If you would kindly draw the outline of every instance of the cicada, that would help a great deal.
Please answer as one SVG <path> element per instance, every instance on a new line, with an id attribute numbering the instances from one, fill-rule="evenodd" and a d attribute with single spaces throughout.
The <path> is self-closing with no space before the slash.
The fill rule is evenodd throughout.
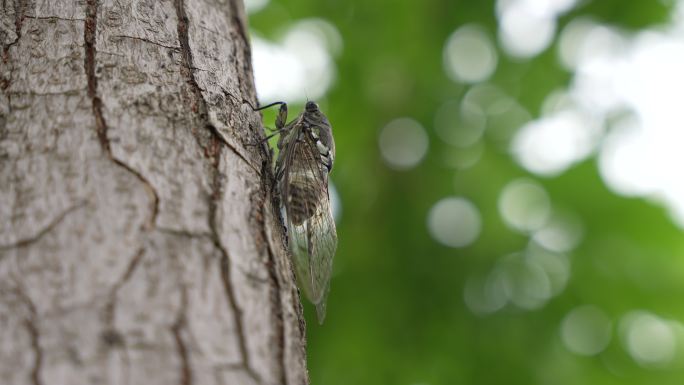
<path id="1" fill-rule="evenodd" d="M 333 261 L 337 246 L 336 226 L 333 218 L 328 187 L 328 175 L 332 169 L 335 153 L 335 147 L 331 125 L 316 103 L 308 101 L 303 112 L 287 124 L 287 103 L 277 102 L 257 109 L 259 110 L 276 105 L 280 105 L 275 124 L 276 134 L 280 135 L 277 144 L 279 152 L 275 166 L 276 186 L 288 232 L 288 242 L 298 282 L 305 295 L 316 307 L 318 321 L 322 324 L 326 311 L 326 302 L 329 290 Z"/>

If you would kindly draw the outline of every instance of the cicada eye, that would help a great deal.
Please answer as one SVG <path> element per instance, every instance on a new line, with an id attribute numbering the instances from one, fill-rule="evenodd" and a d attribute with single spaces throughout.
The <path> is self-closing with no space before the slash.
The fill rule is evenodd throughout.
<path id="1" fill-rule="evenodd" d="M 306 111 L 310 112 L 314 112 L 318 110 L 319 107 L 318 106 L 315 102 L 311 101 L 308 101 L 305 107 Z"/>

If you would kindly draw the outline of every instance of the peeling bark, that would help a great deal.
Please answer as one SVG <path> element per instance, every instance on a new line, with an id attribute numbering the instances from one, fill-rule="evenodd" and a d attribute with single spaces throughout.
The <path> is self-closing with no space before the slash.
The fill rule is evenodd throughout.
<path id="1" fill-rule="evenodd" d="M 263 137 L 260 115 L 252 110 L 257 105 L 243 5 L 239 0 L 119 0 L 49 1 L 13 0 L 0 4 L 0 233 L 0 374 L 3 384 L 271 384 L 307 384 L 303 318 L 292 271 L 286 254 L 282 223 L 272 193 L 273 178 L 269 151 L 253 144 Z"/>

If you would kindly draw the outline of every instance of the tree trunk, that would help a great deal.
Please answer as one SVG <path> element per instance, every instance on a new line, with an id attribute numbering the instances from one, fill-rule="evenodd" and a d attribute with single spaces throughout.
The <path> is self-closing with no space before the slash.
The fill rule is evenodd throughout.
<path id="1" fill-rule="evenodd" d="M 272 196 L 271 154 L 262 146 L 252 146 L 263 136 L 260 115 L 252 111 L 256 101 L 243 7 L 240 0 L 3 0 L 1 13 L 0 114 L 0 384 L 307 384 L 301 308 L 284 244 L 283 228 Z"/>

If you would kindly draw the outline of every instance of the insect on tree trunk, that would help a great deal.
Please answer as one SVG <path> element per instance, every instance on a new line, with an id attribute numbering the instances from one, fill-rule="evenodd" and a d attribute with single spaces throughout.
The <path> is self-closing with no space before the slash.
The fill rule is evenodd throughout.
<path id="1" fill-rule="evenodd" d="M 271 155 L 263 148 L 249 145 L 262 138 L 260 115 L 252 110 L 256 102 L 243 6 L 239 0 L 84 0 L 2 0 L 0 16 L 0 255 L 0 384 L 307 384 L 305 364 L 303 319 L 292 272 L 285 250 L 283 230 L 272 197 Z"/>

